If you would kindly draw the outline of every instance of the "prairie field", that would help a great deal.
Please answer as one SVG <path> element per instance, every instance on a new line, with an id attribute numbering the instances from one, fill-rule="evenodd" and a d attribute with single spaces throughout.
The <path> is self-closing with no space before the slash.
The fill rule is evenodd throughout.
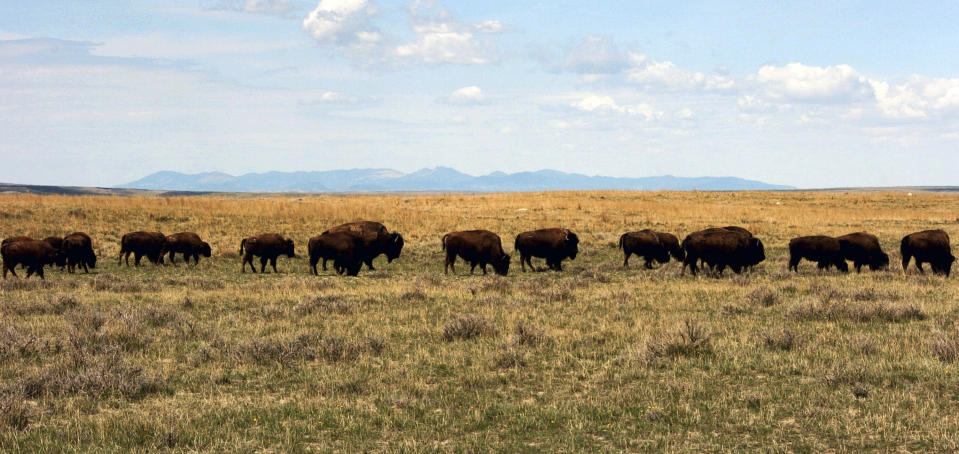
<path id="1" fill-rule="evenodd" d="M 92 235 L 99 262 L 89 275 L 47 269 L 46 280 L 8 278 L 0 283 L 0 452 L 98 451 L 343 452 L 611 452 L 634 451 L 706 452 L 957 451 L 959 442 L 959 283 L 951 278 L 900 270 L 898 246 L 902 235 L 939 227 L 959 239 L 959 195 L 927 193 L 732 192 L 558 192 L 509 194 L 134 197 L 0 195 L 0 235 L 61 236 L 80 229 Z M 626 270 L 617 243 L 621 233 L 650 227 L 683 236 L 698 229 L 727 225 L 745 226 L 765 243 L 767 260 L 745 274 L 683 276 L 676 261 L 648 271 L 635 256 Z M 482 228 L 498 233 L 510 254 L 516 233 L 542 227 L 568 227 L 580 235 L 580 255 L 561 271 L 521 272 L 516 254 L 508 277 L 471 275 L 461 260 L 456 274 L 444 275 L 440 238 L 449 231 Z M 388 265 L 382 256 L 357 278 L 307 272 L 306 240 L 329 227 L 358 219 L 377 220 L 406 238 L 402 257 Z M 891 260 L 888 271 L 819 272 L 814 263 L 802 262 L 799 274 L 786 271 L 789 238 L 814 234 L 838 235 L 863 230 L 878 235 Z M 117 266 L 119 238 L 135 230 L 195 231 L 213 246 L 213 257 L 195 266 Z M 239 240 L 260 232 L 278 232 L 295 240 L 298 258 L 279 258 L 279 274 L 240 273 Z"/>

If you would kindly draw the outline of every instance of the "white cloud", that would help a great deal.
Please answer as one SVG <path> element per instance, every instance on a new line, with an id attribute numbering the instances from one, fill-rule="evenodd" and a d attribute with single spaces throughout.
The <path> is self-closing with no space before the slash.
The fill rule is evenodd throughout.
<path id="1" fill-rule="evenodd" d="M 694 117 L 694 112 L 689 108 L 683 108 L 676 113 L 676 118 L 683 119 L 690 119 Z"/>
<path id="2" fill-rule="evenodd" d="M 838 65 L 825 67 L 809 66 L 799 63 L 790 63 L 780 67 L 770 65 L 762 66 L 752 78 L 762 86 L 768 97 L 790 101 L 821 103 L 838 103 L 871 99 L 874 91 L 867 78 L 861 75 L 849 65 Z"/>
<path id="3" fill-rule="evenodd" d="M 505 26 L 501 22 L 497 20 L 486 20 L 473 25 L 474 30 L 480 33 L 493 34 L 500 33 L 505 30 Z"/>
<path id="4" fill-rule="evenodd" d="M 488 100 L 482 89 L 476 86 L 468 86 L 456 90 L 444 100 L 449 104 L 464 105 L 475 105 L 488 103 Z"/>
<path id="5" fill-rule="evenodd" d="M 382 39 L 380 32 L 374 27 L 371 20 L 377 12 L 376 6 L 366 0 L 321 0 L 302 22 L 302 28 L 320 43 L 331 45 L 358 48 L 368 48 L 376 46 Z"/>
<path id="6" fill-rule="evenodd" d="M 395 55 L 401 59 L 425 63 L 453 63 L 484 64 L 493 61 L 493 57 L 485 46 L 478 41 L 472 33 L 451 30 L 448 24 L 432 24 L 428 26 L 420 26 L 415 28 L 418 38 L 413 42 L 395 47 Z"/>
<path id="7" fill-rule="evenodd" d="M 775 106 L 769 102 L 766 101 L 760 97 L 752 95 L 745 95 L 737 98 L 737 106 L 743 111 L 749 113 L 760 113 L 767 112 L 774 110 Z"/>
<path id="8" fill-rule="evenodd" d="M 626 105 L 620 105 L 610 96 L 606 95 L 588 94 L 572 102 L 570 106 L 580 111 L 598 113 L 615 113 L 624 114 L 632 116 L 640 116 L 647 120 L 651 120 L 663 118 L 664 113 L 656 109 L 648 103 L 642 103 Z"/>
<path id="9" fill-rule="evenodd" d="M 898 84 L 875 80 L 870 81 L 879 107 L 885 115 L 894 118 L 923 118 L 936 114 L 945 114 L 959 112 L 959 78 L 929 78 L 915 75 Z"/>
<path id="10" fill-rule="evenodd" d="M 627 80 L 632 83 L 680 91 L 687 90 L 712 90 L 721 91 L 735 88 L 734 80 L 726 77 L 709 75 L 680 68 L 670 61 L 656 61 L 643 54 L 630 54 L 630 67 L 627 71 Z"/>

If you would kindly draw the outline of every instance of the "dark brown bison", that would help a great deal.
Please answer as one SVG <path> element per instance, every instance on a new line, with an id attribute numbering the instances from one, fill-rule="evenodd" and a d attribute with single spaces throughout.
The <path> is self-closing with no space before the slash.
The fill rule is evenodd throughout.
<path id="1" fill-rule="evenodd" d="M 64 239 L 60 237 L 56 236 L 50 236 L 43 239 L 43 241 L 51 245 L 54 249 L 58 251 L 57 258 L 55 262 L 56 266 L 62 271 L 66 265 L 66 257 L 64 253 L 63 247 L 63 243 Z"/>
<path id="2" fill-rule="evenodd" d="M 765 260 L 764 247 L 759 239 L 740 231 L 723 228 L 711 228 L 689 234 L 683 241 L 681 245 L 686 255 L 683 264 L 683 273 L 688 265 L 693 275 L 697 273 L 697 263 L 700 259 L 721 274 L 728 265 L 737 274 L 742 272 L 743 268 L 755 265 Z"/>
<path id="3" fill-rule="evenodd" d="M 67 269 L 69 273 L 74 273 L 75 269 L 82 265 L 85 273 L 89 273 L 89 268 L 96 268 L 96 256 L 92 246 L 92 240 L 90 236 L 83 232 L 74 232 L 63 238 L 63 244 L 62 248 L 66 261 Z"/>
<path id="4" fill-rule="evenodd" d="M 160 232 L 151 232 L 139 231 L 125 234 L 121 239 L 121 246 L 118 258 L 118 266 L 125 261 L 126 265 L 129 266 L 129 257 L 132 252 L 135 258 L 135 266 L 139 266 L 142 257 L 146 256 L 151 263 L 158 265 L 163 263 L 162 257 L 165 252 L 167 244 L 166 236 Z"/>
<path id="5" fill-rule="evenodd" d="M 360 237 L 344 232 L 323 233 L 323 234 L 310 238 L 308 245 L 310 269 L 313 275 L 318 275 L 317 264 L 321 258 L 325 261 L 332 259 L 334 268 L 339 275 L 345 273 L 349 276 L 357 276 L 363 264 L 362 257 L 358 254 L 364 245 L 363 241 Z"/>
<path id="6" fill-rule="evenodd" d="M 624 267 L 628 267 L 628 259 L 634 254 L 646 260 L 644 266 L 648 269 L 652 269 L 652 264 L 654 260 L 662 264 L 668 263 L 671 254 L 677 261 L 682 261 L 685 255 L 676 236 L 669 233 L 655 231 L 648 229 L 635 232 L 629 232 L 620 236 L 619 247 L 624 251 Z"/>
<path id="7" fill-rule="evenodd" d="M 842 254 L 839 240 L 832 237 L 820 235 L 806 236 L 794 238 L 790 240 L 789 244 L 790 260 L 787 269 L 798 272 L 798 265 L 802 259 L 816 262 L 820 270 L 828 269 L 831 266 L 835 266 L 839 270 L 843 272 L 848 272 L 848 266 Z"/>
<path id="8" fill-rule="evenodd" d="M 553 228 L 534 230 L 518 234 L 515 239 L 514 248 L 520 255 L 521 266 L 524 272 L 527 264 L 532 269 L 531 257 L 544 258 L 549 269 L 558 271 L 562 271 L 562 259 L 575 259 L 578 253 L 579 238 L 576 234 L 567 229 Z"/>
<path id="9" fill-rule="evenodd" d="M 500 237 L 494 233 L 486 230 L 473 230 L 469 231 L 451 232 L 442 237 L 442 247 L 446 252 L 446 257 L 444 270 L 446 274 L 451 270 L 455 273 L 455 262 L 457 255 L 471 264 L 470 275 L 478 264 L 483 271 L 484 275 L 487 274 L 486 264 L 491 264 L 496 274 L 506 276 L 508 272 L 511 258 L 503 250 Z"/>
<path id="10" fill-rule="evenodd" d="M 202 240 L 195 232 L 181 232 L 166 236 L 167 244 L 166 249 L 169 253 L 170 262 L 176 267 L 175 257 L 177 253 L 182 254 L 185 262 L 189 265 L 190 258 L 192 257 L 196 265 L 198 265 L 200 255 L 209 258 L 212 254 L 210 245 Z"/>
<path id="11" fill-rule="evenodd" d="M 852 261 L 858 273 L 863 265 L 868 265 L 871 270 L 876 271 L 888 268 L 889 260 L 888 255 L 882 251 L 878 238 L 874 235 L 864 232 L 857 232 L 838 237 L 840 244 L 840 249 L 844 259 Z"/>
<path id="12" fill-rule="evenodd" d="M 906 236 L 901 240 L 900 249 L 902 260 L 902 267 L 905 272 L 911 259 L 915 258 L 916 266 L 921 273 L 925 272 L 922 267 L 923 262 L 930 263 L 933 273 L 949 276 L 955 258 L 951 252 L 950 240 L 948 234 L 943 230 L 929 230 L 913 233 Z"/>
<path id="13" fill-rule="evenodd" d="M 23 240 L 13 241 L 0 245 L 0 257 L 3 261 L 3 276 L 5 280 L 8 271 L 16 278 L 15 267 L 22 264 L 27 270 L 27 279 L 33 274 L 37 274 L 42 279 L 44 279 L 43 267 L 46 265 L 54 265 L 57 259 L 58 253 L 48 242 L 38 240 L 27 239 Z"/>
<path id="14" fill-rule="evenodd" d="M 342 232 L 359 238 L 361 241 L 356 253 L 370 270 L 374 270 L 373 260 L 381 254 L 385 254 L 389 264 L 400 256 L 404 244 L 404 239 L 399 233 L 389 232 L 383 224 L 371 221 L 357 221 L 339 225 L 322 233 L 331 233 Z M 323 258 L 323 269 L 326 270 L 327 259 Z"/>
<path id="15" fill-rule="evenodd" d="M 244 258 L 241 267 L 241 272 L 245 272 L 245 267 L 248 262 L 252 271 L 256 273 L 253 261 L 254 256 L 260 256 L 261 272 L 265 272 L 265 266 L 269 260 L 274 272 L 278 272 L 276 266 L 276 262 L 279 255 L 284 255 L 290 258 L 295 257 L 294 244 L 293 239 L 286 239 L 278 233 L 265 233 L 259 235 L 246 238 L 241 241 L 240 250 L 240 255 Z"/>

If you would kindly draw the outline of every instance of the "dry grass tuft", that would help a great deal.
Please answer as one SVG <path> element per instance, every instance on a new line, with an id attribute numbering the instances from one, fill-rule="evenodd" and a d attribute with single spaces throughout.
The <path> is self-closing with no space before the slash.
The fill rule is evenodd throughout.
<path id="1" fill-rule="evenodd" d="M 20 392 L 4 392 L 0 394 L 0 428 L 4 427 L 20 431 L 25 430 L 37 414 L 37 410 L 26 402 L 26 397 Z"/>
<path id="2" fill-rule="evenodd" d="M 484 318 L 476 316 L 460 316 L 446 323 L 443 330 L 443 337 L 446 341 L 461 340 L 469 340 L 484 335 L 491 335 L 495 334 L 495 330 L 490 324 L 488 320 Z"/>
<path id="3" fill-rule="evenodd" d="M 549 342 L 550 338 L 545 333 L 543 329 L 530 322 L 520 320 L 515 325 L 512 336 L 514 344 L 531 347 L 535 347 L 543 345 Z"/>
<path id="4" fill-rule="evenodd" d="M 342 300 L 341 296 L 333 295 L 317 295 L 304 298 L 294 307 L 294 312 L 298 315 L 305 315 L 317 313 L 336 314 L 347 315 L 353 313 L 353 306 Z"/>
<path id="5" fill-rule="evenodd" d="M 710 342 L 711 336 L 709 331 L 698 323 L 687 318 L 676 334 L 653 337 L 647 341 L 645 359 L 648 361 L 663 357 L 689 357 L 707 355 L 714 353 Z"/>
<path id="6" fill-rule="evenodd" d="M 959 358 L 959 331 L 954 330 L 946 331 L 941 331 L 937 330 L 932 335 L 929 343 L 929 347 L 932 354 L 941 361 L 949 363 L 956 362 Z"/>
<path id="7" fill-rule="evenodd" d="M 798 347 L 801 343 L 801 339 L 799 335 L 792 331 L 786 328 L 777 330 L 766 329 L 759 335 L 762 343 L 767 349 L 777 351 L 790 351 Z"/>
<path id="8" fill-rule="evenodd" d="M 754 305 L 758 305 L 764 307 L 770 307 L 780 303 L 782 299 L 779 292 L 775 289 L 768 286 L 764 286 L 756 289 L 749 293 L 747 296 L 748 301 Z"/>

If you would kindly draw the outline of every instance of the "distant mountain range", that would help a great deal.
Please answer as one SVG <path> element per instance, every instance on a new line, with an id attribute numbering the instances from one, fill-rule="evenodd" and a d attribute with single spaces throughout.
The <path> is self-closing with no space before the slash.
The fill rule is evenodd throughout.
<path id="1" fill-rule="evenodd" d="M 683 177 L 667 176 L 632 178 L 593 176 L 549 170 L 512 173 L 496 172 L 481 176 L 472 176 L 447 167 L 437 167 L 406 174 L 390 169 L 361 169 L 321 171 L 251 173 L 239 176 L 217 172 L 186 174 L 170 171 L 157 172 L 139 180 L 118 186 L 120 188 L 173 191 L 232 192 L 404 192 L 427 191 L 480 192 L 574 190 L 779 190 L 796 188 L 733 177 Z"/>

